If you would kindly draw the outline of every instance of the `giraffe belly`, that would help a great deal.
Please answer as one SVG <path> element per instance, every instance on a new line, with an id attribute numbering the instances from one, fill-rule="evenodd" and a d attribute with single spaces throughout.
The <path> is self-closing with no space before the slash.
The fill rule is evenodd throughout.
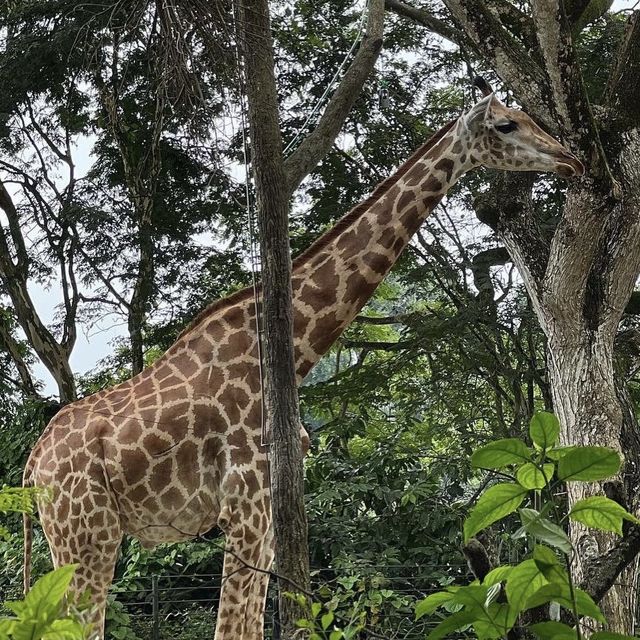
<path id="1" fill-rule="evenodd" d="M 137 504 L 125 496 L 120 499 L 121 522 L 124 532 L 139 539 L 144 547 L 151 547 L 162 543 L 183 541 L 199 537 L 216 526 L 220 508 L 218 500 L 208 491 L 203 490 L 192 496 L 178 501 L 170 508 L 164 508 L 151 498 Z"/>

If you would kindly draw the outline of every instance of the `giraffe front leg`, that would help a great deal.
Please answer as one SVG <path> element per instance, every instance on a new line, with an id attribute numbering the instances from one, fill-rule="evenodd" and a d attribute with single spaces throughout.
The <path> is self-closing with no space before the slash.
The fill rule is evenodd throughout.
<path id="1" fill-rule="evenodd" d="M 219 525 L 226 535 L 225 554 L 222 583 L 215 635 L 215 640 L 263 640 L 264 604 L 268 576 L 261 572 L 263 558 L 270 563 L 269 557 L 263 554 L 265 544 L 270 545 L 270 507 L 267 495 L 260 495 L 258 499 L 238 498 L 228 499 L 220 512 Z"/>
<path id="2" fill-rule="evenodd" d="M 246 613 L 244 633 L 241 640 L 263 640 L 263 635 L 266 599 L 270 577 L 269 571 L 273 563 L 275 552 L 273 529 L 271 525 L 263 542 L 261 557 L 258 566 L 260 570 L 255 572 L 254 580 L 251 587 L 251 591 Z"/>

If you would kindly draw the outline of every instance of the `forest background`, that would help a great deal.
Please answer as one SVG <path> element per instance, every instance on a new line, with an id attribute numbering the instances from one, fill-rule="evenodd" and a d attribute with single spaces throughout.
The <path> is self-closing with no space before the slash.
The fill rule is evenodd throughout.
<path id="1" fill-rule="evenodd" d="M 90 5 L 69 0 L 11 1 L 0 6 L 0 226 L 0 360 L 0 484 L 18 486 L 25 457 L 57 405 L 121 381 L 155 360 L 205 304 L 251 283 L 251 264 L 243 166 L 243 145 L 234 50 L 226 45 L 225 24 L 217 25 L 219 44 L 189 51 L 189 65 L 166 74 L 166 64 L 177 59 L 161 45 L 167 17 L 140 1 L 133 10 L 118 2 Z M 361 573 L 377 574 L 381 565 L 432 567 L 434 584 L 453 579 L 445 564 L 460 565 L 460 526 L 485 478 L 469 467 L 470 453 L 490 439 L 523 435 L 535 409 L 553 409 L 545 339 L 523 284 L 496 229 L 477 220 L 483 195 L 496 183 L 496 172 L 480 171 L 462 181 L 428 220 L 370 303 L 301 388 L 302 416 L 313 438 L 306 473 L 312 567 L 358 567 Z M 295 194 L 291 233 L 292 252 L 299 252 L 379 183 L 433 132 L 475 102 L 470 78 L 481 72 L 509 104 L 515 100 L 470 42 L 457 42 L 449 12 L 438 2 L 422 3 L 432 25 L 418 24 L 395 0 L 387 3 L 383 52 L 332 149 Z M 363 28 L 361 5 L 335 0 L 272 4 L 283 137 L 287 145 L 314 125 L 320 100 Z M 634 3 L 589 3 L 576 20 L 575 44 L 588 93 L 595 103 L 603 94 Z M 194 542 L 147 552 L 131 541 L 126 544 L 117 577 L 131 578 L 167 571 L 216 573 L 222 564 L 221 547 Z M 638 398 L 635 346 L 638 308 L 631 299 L 619 327 L 617 375 L 635 409 Z M 547 174 L 537 177 L 533 193 L 536 220 L 543 236 L 555 233 L 565 201 L 566 183 Z M 78 351 L 93 350 L 80 336 L 120 326 L 105 358 L 89 371 L 73 363 Z M 16 534 L 0 544 L 0 590 L 15 586 L 21 557 L 21 540 Z M 47 569 L 47 547 L 40 536 L 36 542 L 38 572 Z M 528 12 L 528 2 L 497 2 L 495 6 Z M 56 388 L 42 382 L 42 366 L 54 377 Z M 509 25 L 516 39 L 526 40 L 516 21 Z M 24 306 L 17 306 L 9 288 L 15 287 Z M 500 529 L 489 547 L 499 552 Z M 29 319 L 30 332 L 20 328 L 20 317 Z M 18 519 L 8 522 L 12 533 L 19 532 Z"/>

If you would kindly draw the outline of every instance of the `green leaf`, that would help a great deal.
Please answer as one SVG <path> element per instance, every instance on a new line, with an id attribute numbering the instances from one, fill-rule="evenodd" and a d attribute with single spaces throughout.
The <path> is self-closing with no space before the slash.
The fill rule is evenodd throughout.
<path id="1" fill-rule="evenodd" d="M 476 616 L 472 612 L 462 611 L 448 617 L 435 627 L 427 637 L 427 640 L 437 640 L 441 638 L 445 638 L 447 635 L 465 627 L 472 623 L 476 620 Z"/>
<path id="2" fill-rule="evenodd" d="M 535 538 L 561 550 L 565 553 L 570 553 L 572 549 L 570 540 L 567 535 L 561 528 L 542 516 L 538 511 L 522 507 L 519 511 L 524 530 Z"/>
<path id="3" fill-rule="evenodd" d="M 590 527 L 606 531 L 614 532 L 622 536 L 622 522 L 624 518 L 640 525 L 640 521 L 627 511 L 620 505 L 614 501 L 603 496 L 594 496 L 576 502 L 568 515 L 571 519 L 582 523 Z"/>
<path id="4" fill-rule="evenodd" d="M 528 491 L 518 484 L 502 483 L 489 488 L 480 498 L 464 523 L 464 537 L 465 543 L 479 531 L 516 510 L 520 505 L 527 495 Z"/>
<path id="5" fill-rule="evenodd" d="M 471 457 L 472 466 L 493 469 L 498 469 L 513 464 L 518 464 L 531 460 L 531 452 L 522 440 L 515 438 L 508 439 L 501 439 L 490 443 L 476 450 Z"/>
<path id="6" fill-rule="evenodd" d="M 477 615 L 481 615 L 484 610 L 486 605 L 489 588 L 483 585 L 469 585 L 458 588 L 453 595 L 451 602 L 463 605 L 469 611 L 474 611 Z"/>
<path id="7" fill-rule="evenodd" d="M 446 591 L 443 591 L 431 594 L 416 604 L 415 611 L 415 616 L 416 620 L 420 619 L 422 616 L 431 614 L 439 607 L 446 603 L 450 602 L 453 596 L 453 593 Z"/>
<path id="8" fill-rule="evenodd" d="M 490 571 L 485 577 L 482 582 L 482 584 L 489 586 L 505 581 L 514 567 L 509 565 L 505 566 L 499 566 Z"/>
<path id="9" fill-rule="evenodd" d="M 546 457 L 550 459 L 555 461 L 559 460 L 566 455 L 572 451 L 580 447 L 574 446 L 567 446 L 565 447 L 556 447 L 552 449 L 546 451 Z"/>
<path id="10" fill-rule="evenodd" d="M 513 569 L 510 574 L 506 584 L 506 592 L 507 598 L 512 607 L 516 616 L 522 611 L 526 602 L 536 591 L 548 582 L 538 567 L 533 559 L 529 559 L 522 562 Z"/>
<path id="11" fill-rule="evenodd" d="M 70 584 L 76 569 L 78 565 L 67 565 L 59 568 L 46 574 L 40 578 L 22 601 L 34 619 L 42 621 L 47 621 L 56 615 L 65 594 Z"/>
<path id="12" fill-rule="evenodd" d="M 343 632 L 340 630 L 336 630 L 330 633 L 329 640 L 342 640 L 343 636 Z"/>
<path id="13" fill-rule="evenodd" d="M 542 470 L 532 463 L 527 463 L 518 469 L 516 477 L 519 483 L 524 487 L 531 490 L 544 488 L 550 481 L 553 475 L 555 468 L 554 463 L 547 463 L 543 465 Z"/>
<path id="14" fill-rule="evenodd" d="M 540 545 L 536 545 L 533 554 L 533 559 L 537 566 L 541 572 L 549 582 L 555 582 L 561 584 L 569 584 L 568 574 L 562 566 L 553 551 L 547 547 Z"/>
<path id="15" fill-rule="evenodd" d="M 16 623 L 16 619 L 4 618 L 0 618 L 0 638 L 8 638 L 12 633 Z"/>
<path id="16" fill-rule="evenodd" d="M 322 604 L 318 602 L 313 602 L 311 605 L 311 613 L 314 619 L 315 618 L 316 618 L 320 612 L 322 608 Z"/>
<path id="17" fill-rule="evenodd" d="M 67 617 L 66 619 L 54 620 L 49 626 L 47 630 L 42 637 L 42 640 L 83 640 L 84 634 L 83 626 L 78 622 Z"/>
<path id="18" fill-rule="evenodd" d="M 333 622 L 334 616 L 333 612 L 330 611 L 326 613 L 321 617 L 321 625 L 323 630 L 327 630 L 327 629 L 332 622 Z"/>
<path id="19" fill-rule="evenodd" d="M 577 636 L 576 630 L 566 624 L 554 621 L 549 621 L 547 622 L 543 622 L 532 625 L 529 628 L 536 636 L 542 640 L 575 640 Z"/>
<path id="20" fill-rule="evenodd" d="M 32 640 L 39 637 L 43 625 L 39 624 L 33 620 L 18 620 L 14 625 L 12 631 L 12 640 Z"/>
<path id="21" fill-rule="evenodd" d="M 637 638 L 628 635 L 611 632 L 605 631 L 601 631 L 595 633 L 590 636 L 592 640 L 637 640 Z"/>
<path id="22" fill-rule="evenodd" d="M 562 457 L 558 464 L 558 478 L 567 481 L 594 481 L 603 479 L 613 476 L 618 472 L 621 462 L 618 453 L 611 448 L 594 446 L 576 447 Z"/>
<path id="23" fill-rule="evenodd" d="M 490 605 L 486 610 L 482 611 L 479 619 L 473 622 L 474 628 L 479 639 L 486 640 L 498 639 L 505 637 L 509 629 L 513 626 L 516 616 L 512 614 L 511 607 L 503 603 L 495 603 Z"/>
<path id="24" fill-rule="evenodd" d="M 560 430 L 560 425 L 556 416 L 552 413 L 540 411 L 535 413 L 531 420 L 529 431 L 532 441 L 542 449 L 548 450 L 554 445 L 558 438 Z"/>
<path id="25" fill-rule="evenodd" d="M 551 601 L 556 602 L 565 608 L 572 611 L 573 607 L 570 588 L 568 584 L 564 585 L 556 583 L 549 583 L 541 588 L 529 598 L 525 605 L 525 610 L 536 607 Z M 575 595 L 578 614 L 590 617 L 600 622 L 605 622 L 605 618 L 599 608 L 588 594 L 580 589 L 574 588 Z"/>

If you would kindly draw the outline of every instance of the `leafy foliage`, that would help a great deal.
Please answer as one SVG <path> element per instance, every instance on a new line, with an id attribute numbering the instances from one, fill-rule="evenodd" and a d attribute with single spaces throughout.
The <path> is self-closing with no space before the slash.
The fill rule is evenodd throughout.
<path id="1" fill-rule="evenodd" d="M 538 413 L 533 416 L 529 426 L 533 447 L 518 439 L 500 440 L 487 444 L 472 455 L 472 463 L 477 467 L 493 468 L 513 477 L 513 482 L 497 484 L 483 492 L 464 524 L 465 542 L 486 527 L 518 511 L 522 526 L 513 534 L 514 538 L 526 537 L 529 542 L 529 557 L 514 566 L 499 566 L 478 581 L 466 586 L 450 587 L 427 597 L 416 605 L 416 619 L 433 614 L 438 608 L 457 604 L 461 610 L 444 618 L 428 636 L 429 640 L 445 637 L 448 633 L 472 626 L 478 640 L 504 638 L 528 610 L 554 603 L 571 613 L 575 627 L 556 620 L 533 624 L 530 628 L 536 637 L 544 639 L 581 638 L 580 619 L 584 616 L 605 624 L 605 617 L 590 596 L 574 584 L 570 570 L 571 542 L 562 527 L 568 518 L 590 527 L 622 534 L 622 520 L 640 522 L 620 505 L 603 496 L 594 496 L 577 502 L 568 514 L 562 515 L 562 503 L 557 494 L 563 482 L 598 481 L 617 473 L 621 461 L 616 451 L 603 447 L 576 446 L 559 451 L 555 446 L 560 431 L 557 419 L 551 413 Z M 518 509 L 526 498 L 532 506 Z"/>

